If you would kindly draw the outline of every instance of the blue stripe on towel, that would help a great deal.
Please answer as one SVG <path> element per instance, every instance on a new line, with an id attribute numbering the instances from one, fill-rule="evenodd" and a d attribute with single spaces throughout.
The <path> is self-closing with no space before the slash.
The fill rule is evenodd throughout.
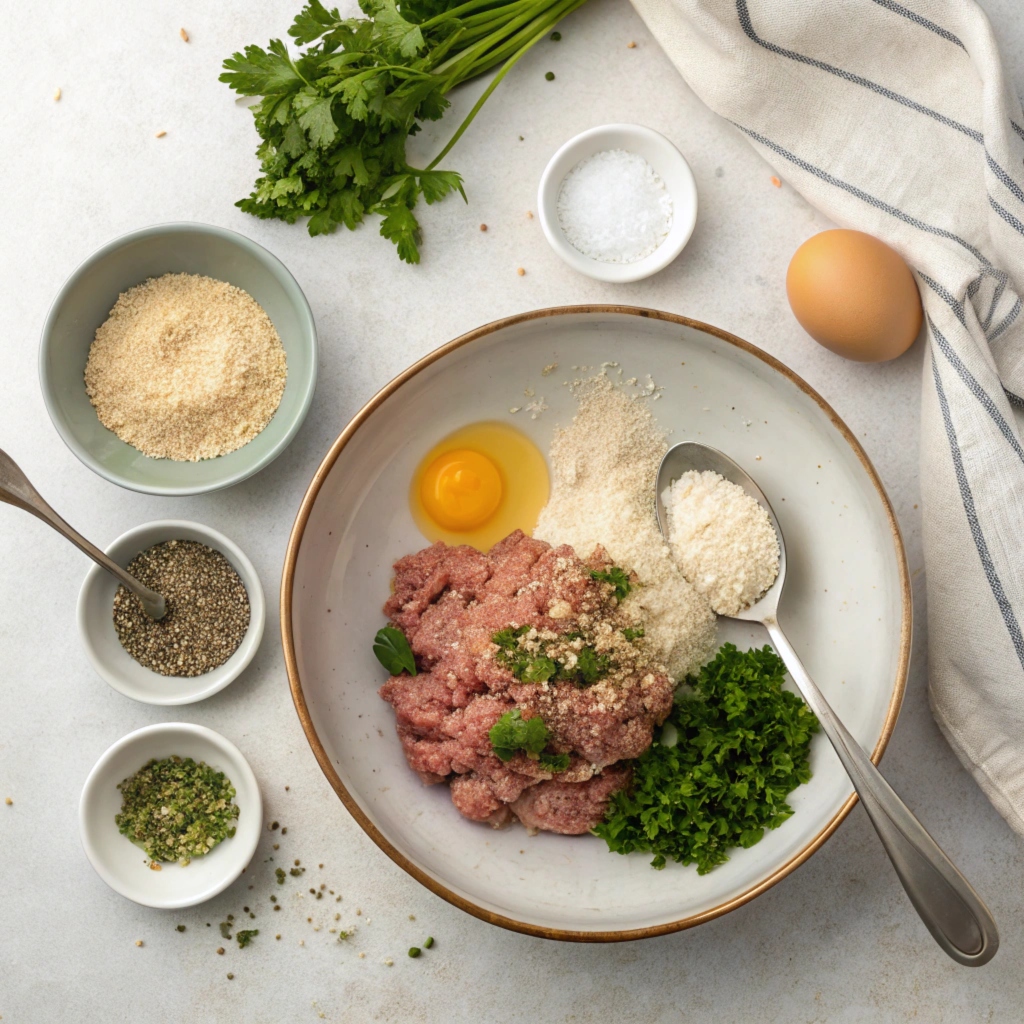
<path id="1" fill-rule="evenodd" d="M 769 51 L 815 68 L 828 72 L 854 84 L 859 85 L 962 133 L 984 147 L 987 164 L 1003 184 L 1020 202 L 1024 203 L 1024 192 L 1003 168 L 998 165 L 985 146 L 984 137 L 982 133 L 875 82 L 824 62 L 784 48 L 769 42 L 758 35 L 753 27 L 746 0 L 736 0 L 737 14 L 740 24 L 748 38 Z M 1011 121 L 1015 130 L 1024 138 L 1024 132 Z M 891 10 L 900 6 L 893 4 Z"/>
<path id="2" fill-rule="evenodd" d="M 932 361 L 933 377 L 952 457 L 954 469 L 970 531 L 974 540 L 983 569 L 1022 667 L 1024 667 L 1024 638 L 993 562 L 978 519 L 973 497 L 966 475 L 948 404 L 934 357 Z"/>
<path id="3" fill-rule="evenodd" d="M 992 267 L 991 263 L 981 252 L 968 242 L 948 230 L 930 225 L 877 198 L 857 187 L 841 180 L 790 152 L 762 135 L 735 122 L 731 122 L 740 130 L 756 141 L 782 156 L 798 167 L 826 182 L 844 190 L 872 206 L 885 212 L 919 229 L 957 243 L 971 253 L 987 269 Z"/>
<path id="4" fill-rule="evenodd" d="M 929 30 L 966 51 L 966 47 L 958 37 L 919 14 L 891 0 L 874 0 L 874 2 L 908 19 Z"/>
<path id="5" fill-rule="evenodd" d="M 997 407 L 989 394 L 976 379 L 947 340 L 938 329 L 931 316 L 925 317 L 941 351 L 971 393 L 987 412 L 1015 453 L 1024 463 L 1024 450 L 1016 434 Z"/>
<path id="6" fill-rule="evenodd" d="M 745 33 L 750 39 L 769 51 L 830 73 L 850 82 L 869 89 L 884 97 L 932 118 L 938 122 L 962 133 L 973 140 L 983 144 L 984 140 L 982 133 L 870 80 L 818 60 L 781 47 L 759 37 L 753 27 L 747 6 L 747 0 L 736 0 L 737 13 L 739 21 Z"/>
<path id="7" fill-rule="evenodd" d="M 998 338 L 1014 322 L 1021 311 L 1023 303 L 1021 297 L 1018 296 L 1013 307 L 1007 315 L 993 331 L 988 336 L 987 340 L 991 342 Z"/>

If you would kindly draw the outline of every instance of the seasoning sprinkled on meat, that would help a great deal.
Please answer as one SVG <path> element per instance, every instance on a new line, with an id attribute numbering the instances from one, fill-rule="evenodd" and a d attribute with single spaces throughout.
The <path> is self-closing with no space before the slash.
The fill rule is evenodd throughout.
<path id="1" fill-rule="evenodd" d="M 568 546 L 554 547 L 515 531 L 484 554 L 466 546 L 450 547 L 440 542 L 396 562 L 393 592 L 383 611 L 406 636 L 417 663 L 418 674 L 393 676 L 380 688 L 380 696 L 394 707 L 399 738 L 409 765 L 427 785 L 449 781 L 453 804 L 467 818 L 501 828 L 517 818 L 530 828 L 570 834 L 585 833 L 602 819 L 609 796 L 629 783 L 629 768 L 616 763 L 642 754 L 671 709 L 673 686 L 645 639 L 643 623 L 634 618 L 637 602 L 621 603 L 626 592 L 643 584 L 614 566 L 600 547 L 585 562 Z M 529 739 L 495 753 L 491 731 L 508 723 Z"/>

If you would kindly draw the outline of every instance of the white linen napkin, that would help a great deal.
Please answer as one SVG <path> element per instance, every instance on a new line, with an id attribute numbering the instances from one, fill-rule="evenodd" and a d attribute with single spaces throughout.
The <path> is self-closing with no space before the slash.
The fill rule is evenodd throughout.
<path id="1" fill-rule="evenodd" d="M 990 23 L 971 0 L 684 0 L 632 0 L 635 7 L 698 97 L 735 125 L 794 188 L 837 223 L 876 235 L 900 252 L 917 273 L 926 315 L 928 353 L 924 376 L 921 468 L 928 607 L 930 700 L 938 726 L 988 797 L 1016 831 L 1024 832 L 1024 448 L 1011 405 L 1024 402 L 1024 121 L 1020 102 L 1006 81 Z"/>

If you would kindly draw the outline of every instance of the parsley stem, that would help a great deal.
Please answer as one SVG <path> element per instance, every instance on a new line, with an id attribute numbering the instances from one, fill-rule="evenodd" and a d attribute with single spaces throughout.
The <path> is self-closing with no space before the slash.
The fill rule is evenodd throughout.
<path id="1" fill-rule="evenodd" d="M 583 4 L 587 0 L 562 0 L 535 21 L 543 24 L 531 23 L 530 27 L 536 31 L 533 37 L 508 59 L 485 90 L 449 141 L 435 158 L 427 167 L 427 171 L 433 170 L 458 142 L 484 104 L 508 72 L 531 47 L 544 38 L 550 28 L 568 14 Z M 470 72 L 475 75 L 487 69 L 483 67 Z M 507 45 L 513 45 L 510 39 Z"/>

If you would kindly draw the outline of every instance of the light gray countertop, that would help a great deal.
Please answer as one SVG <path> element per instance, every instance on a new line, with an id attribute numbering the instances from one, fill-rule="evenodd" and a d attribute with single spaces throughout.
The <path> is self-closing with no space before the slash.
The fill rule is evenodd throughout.
<path id="1" fill-rule="evenodd" d="M 197 519 L 226 533 L 250 554 L 272 605 L 262 650 L 241 680 L 206 702 L 171 710 L 134 703 L 103 684 L 87 663 L 75 626 L 75 601 L 88 561 L 47 527 L 6 505 L 0 508 L 0 796 L 0 887 L 0 1022 L 58 1021 L 451 1022 L 761 1021 L 765 1022 L 1016 1021 L 1024 998 L 1023 846 L 987 802 L 939 735 L 927 708 L 924 585 L 918 504 L 918 415 L 922 346 L 890 366 L 847 364 L 811 343 L 788 312 L 783 283 L 788 257 L 805 238 L 829 225 L 766 166 L 740 136 L 696 101 L 625 0 L 592 0 L 561 27 L 563 40 L 539 45 L 500 87 L 445 164 L 463 173 L 470 198 L 423 209 L 424 263 L 403 266 L 373 227 L 311 240 L 302 227 L 259 222 L 232 208 L 255 177 L 251 116 L 217 80 L 221 60 L 242 45 L 284 35 L 298 2 L 140 4 L 63 0 L 50 6 L 4 3 L 0 18 L 7 54 L 0 67 L 5 222 L 0 257 L 2 307 L 0 441 L 60 513 L 101 546 L 139 522 L 170 517 Z M 730 330 L 782 359 L 820 391 L 859 436 L 888 488 L 906 539 L 916 602 L 914 656 L 904 708 L 882 767 L 890 779 L 988 901 L 1001 927 L 1002 949 L 993 963 L 975 972 L 942 955 L 916 918 L 859 806 L 819 853 L 774 888 L 731 914 L 689 932 L 627 944 L 559 945 L 493 928 L 433 897 L 383 855 L 348 816 L 314 761 L 293 710 L 281 655 L 276 599 L 287 536 L 302 493 L 330 442 L 378 387 L 430 349 L 480 324 L 524 309 L 584 302 L 619 302 L 671 310 Z M 129 230 L 170 219 L 204 221 L 240 230 L 277 254 L 294 273 L 314 308 L 322 345 L 319 386 L 310 416 L 289 451 L 260 475 L 224 493 L 165 500 L 123 491 L 92 474 L 66 449 L 47 418 L 35 375 L 38 337 L 50 301 L 66 276 L 96 247 Z M 267 821 L 279 820 L 288 834 L 267 832 L 248 876 L 207 905 L 180 913 L 135 906 L 107 888 L 82 854 L 76 817 L 80 790 L 91 765 L 114 740 L 145 724 L 175 720 L 207 724 L 240 746 L 263 786 Z M 552 253 L 530 211 L 542 168 L 558 144 L 588 126 L 635 120 L 667 133 L 692 163 L 701 202 L 696 232 L 681 258 L 655 278 L 632 285 L 607 286 L 573 274 Z M 342 893 L 343 923 L 359 922 L 355 938 L 339 946 L 294 894 L 271 913 L 273 841 L 278 862 L 302 859 L 308 880 Z M 1024 84 L 1024 26 L 1012 0 L 989 0 L 1017 88 Z M 247 905 L 256 910 L 260 937 L 245 951 L 220 939 L 216 923 Z M 481 90 L 477 82 L 455 97 L 455 110 L 417 139 L 416 152 L 435 149 Z M 430 933 L 437 945 L 415 961 L 405 953 Z"/>

